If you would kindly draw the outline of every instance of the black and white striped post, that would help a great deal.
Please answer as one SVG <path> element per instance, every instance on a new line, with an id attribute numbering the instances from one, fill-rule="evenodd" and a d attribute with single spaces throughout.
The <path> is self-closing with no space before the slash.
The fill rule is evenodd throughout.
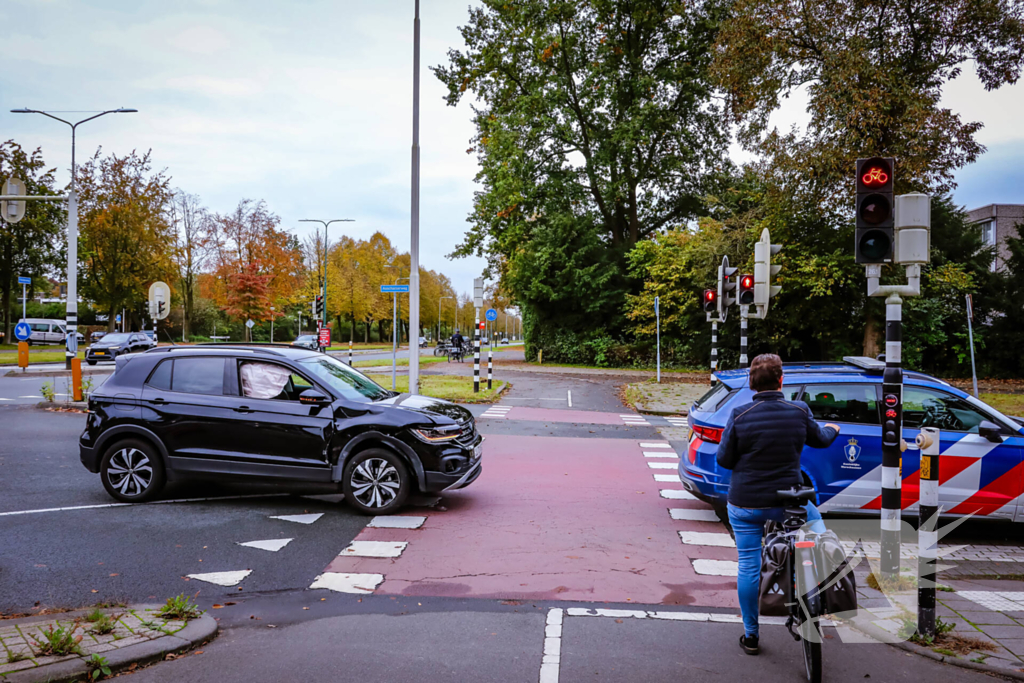
<path id="1" fill-rule="evenodd" d="M 488 339 L 487 373 L 487 389 L 491 391 L 492 385 L 493 361 L 493 329 Z"/>
<path id="2" fill-rule="evenodd" d="M 747 305 L 740 305 L 740 312 L 741 316 L 740 325 L 740 349 L 739 368 L 748 368 L 748 347 L 747 340 L 748 318 L 749 313 Z"/>
<path id="3" fill-rule="evenodd" d="M 922 429 L 916 441 L 921 452 L 920 459 L 919 509 L 918 554 L 919 570 L 918 589 L 918 633 L 924 636 L 934 636 L 936 631 L 936 565 L 938 553 L 938 535 L 937 530 L 939 510 L 938 494 L 939 480 L 940 429 L 927 427 Z"/>
<path id="4" fill-rule="evenodd" d="M 348 363 L 350 367 L 352 367 L 353 345 L 353 341 L 350 339 L 348 351 Z"/>
<path id="5" fill-rule="evenodd" d="M 479 393 L 480 387 L 480 332 L 479 309 L 476 309 L 474 328 L 474 393 Z"/>
<path id="6" fill-rule="evenodd" d="M 902 299 L 894 292 L 886 298 L 886 348 L 882 387 L 885 418 L 883 423 L 881 489 L 881 572 L 883 577 L 895 578 L 900 572 L 900 531 L 902 500 L 901 492 L 902 428 L 902 388 L 901 349 L 902 327 Z"/>
<path id="7" fill-rule="evenodd" d="M 711 383 L 713 384 L 715 380 L 714 374 L 717 370 L 718 360 L 717 343 L 718 339 L 718 323 L 717 319 L 712 319 L 711 354 Z"/>

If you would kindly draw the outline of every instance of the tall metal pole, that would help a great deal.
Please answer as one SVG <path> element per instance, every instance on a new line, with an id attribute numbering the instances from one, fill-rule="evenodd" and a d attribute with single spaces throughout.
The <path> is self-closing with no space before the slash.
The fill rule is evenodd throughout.
<path id="1" fill-rule="evenodd" d="M 712 319 L 712 334 L 711 339 L 712 343 L 711 348 L 711 383 L 713 384 L 715 381 L 714 373 L 716 372 L 718 362 L 717 343 L 718 339 L 717 335 L 718 327 L 718 323 L 717 319 Z"/>
<path id="2" fill-rule="evenodd" d="M 393 325 L 392 329 L 393 345 L 393 354 L 392 377 L 393 391 L 396 390 L 397 340 L 396 334 L 397 322 L 397 292 L 393 292 Z"/>
<path id="3" fill-rule="evenodd" d="M 971 354 L 972 378 L 973 391 L 975 398 L 979 398 L 978 391 L 977 376 L 975 362 L 975 356 L 973 338 L 973 331 L 972 324 L 973 312 L 972 297 L 970 293 L 966 295 L 969 341 Z"/>
<path id="4" fill-rule="evenodd" d="M 411 208 L 410 281 L 410 334 L 409 393 L 418 394 L 419 372 L 419 324 L 420 320 L 419 239 L 420 160 L 419 137 L 419 100 L 420 90 L 419 77 L 420 55 L 420 0 L 415 0 L 413 79 L 413 136 L 411 157 L 412 167 Z M 417 341 L 411 342 L 414 335 Z"/>
<path id="5" fill-rule="evenodd" d="M 881 492 L 881 548 L 880 559 L 882 576 L 889 579 L 898 577 L 900 568 L 900 554 L 901 490 L 902 392 L 903 376 L 901 366 L 902 316 L 902 298 L 893 292 L 886 298 L 886 346 L 882 388 L 885 414 L 882 443 Z"/>
<path id="6" fill-rule="evenodd" d="M 660 350 L 660 297 L 655 296 L 656 329 L 656 343 L 657 353 L 656 364 L 657 376 L 656 381 L 660 384 L 661 373 Z"/>
<path id="7" fill-rule="evenodd" d="M 316 219 L 300 219 L 299 222 L 311 222 L 318 223 L 324 226 L 323 268 L 322 289 L 323 317 L 323 323 L 325 327 L 329 319 L 327 305 L 327 298 L 328 246 L 328 225 L 339 222 L 354 222 L 354 219 L 334 219 L 327 221 Z M 326 352 L 326 348 L 322 349 Z"/>

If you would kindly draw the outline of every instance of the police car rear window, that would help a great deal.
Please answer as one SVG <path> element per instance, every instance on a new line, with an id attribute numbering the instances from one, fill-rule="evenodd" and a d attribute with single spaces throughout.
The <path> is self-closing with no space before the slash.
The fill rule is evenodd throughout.
<path id="1" fill-rule="evenodd" d="M 716 410 L 730 394 L 731 393 L 728 387 L 722 383 L 718 383 L 701 397 L 697 401 L 693 407 L 697 410 L 707 412 L 712 412 Z"/>

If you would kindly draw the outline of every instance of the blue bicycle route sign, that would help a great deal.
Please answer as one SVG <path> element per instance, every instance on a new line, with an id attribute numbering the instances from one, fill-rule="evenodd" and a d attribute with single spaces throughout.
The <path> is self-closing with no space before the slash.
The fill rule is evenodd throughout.
<path id="1" fill-rule="evenodd" d="M 487 321 L 496 321 L 497 317 L 497 311 L 492 308 L 487 310 L 485 316 Z"/>

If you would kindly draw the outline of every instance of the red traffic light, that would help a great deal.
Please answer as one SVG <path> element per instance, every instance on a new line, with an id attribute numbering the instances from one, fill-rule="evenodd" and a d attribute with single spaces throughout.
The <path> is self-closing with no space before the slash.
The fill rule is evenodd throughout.
<path id="1" fill-rule="evenodd" d="M 717 292 L 713 289 L 705 289 L 703 296 L 703 307 L 705 312 L 715 312 L 717 309 Z"/>
<path id="2" fill-rule="evenodd" d="M 876 157 L 865 160 L 858 160 L 857 179 L 857 192 L 874 191 L 892 191 L 892 159 Z"/>
<path id="3" fill-rule="evenodd" d="M 752 274 L 744 274 L 740 277 L 739 290 L 739 295 L 738 300 L 741 305 L 749 305 L 754 303 L 754 278 Z"/>
<path id="4" fill-rule="evenodd" d="M 753 277 L 749 275 L 742 277 L 741 286 L 744 288 L 753 288 Z"/>
<path id="5" fill-rule="evenodd" d="M 711 301 L 715 300 L 715 294 L 714 290 L 705 290 L 705 291 L 704 295 L 706 300 Z"/>

